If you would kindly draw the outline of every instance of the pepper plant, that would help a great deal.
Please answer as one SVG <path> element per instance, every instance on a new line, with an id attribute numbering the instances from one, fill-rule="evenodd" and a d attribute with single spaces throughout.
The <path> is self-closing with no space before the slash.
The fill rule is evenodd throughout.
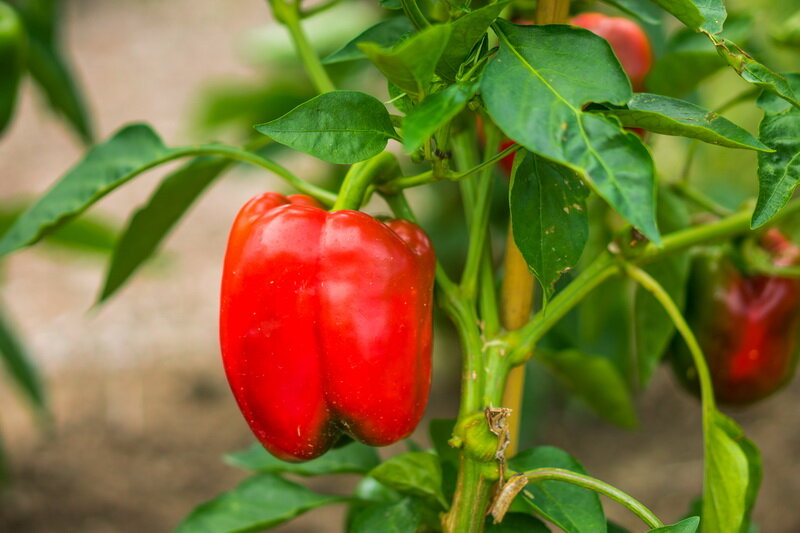
<path id="1" fill-rule="evenodd" d="M 381 197 L 396 219 L 429 232 L 437 253 L 435 297 L 458 331 L 462 350 L 461 401 L 456 420 L 430 423 L 431 451 L 409 442 L 410 451 L 381 461 L 374 448 L 327 433 L 312 435 L 315 448 L 307 454 L 279 447 L 272 394 L 258 389 L 267 375 L 287 371 L 275 361 L 319 363 L 298 340 L 276 345 L 267 334 L 227 320 L 236 314 L 269 318 L 264 327 L 278 335 L 295 328 L 339 347 L 323 353 L 327 358 L 343 358 L 354 328 L 366 327 L 364 338 L 397 333 L 367 316 L 362 324 L 304 322 L 268 307 L 275 297 L 302 311 L 308 286 L 329 279 L 301 274 L 312 262 L 289 261 L 267 245 L 278 243 L 288 251 L 312 249 L 320 230 L 283 234 L 263 226 L 255 239 L 240 235 L 251 205 L 232 233 L 223 297 L 223 346 L 229 378 L 248 422 L 262 442 L 284 459 L 311 461 L 291 463 L 273 457 L 259 445 L 228 457 L 230 462 L 255 472 L 239 486 L 194 510 L 178 527 L 179 532 L 235 532 L 264 530 L 319 506 L 348 504 L 348 531 L 547 531 L 554 527 L 571 533 L 610 530 L 598 493 L 626 507 L 652 531 L 723 533 L 748 531 L 761 478 L 759 452 L 734 421 L 717 409 L 712 379 L 698 336 L 682 315 L 692 252 L 725 242 L 735 249 L 757 248 L 743 267 L 751 274 L 796 278 L 794 266 L 771 261 L 767 250 L 759 249 L 759 235 L 800 211 L 800 201 L 790 199 L 800 179 L 800 74 L 779 74 L 744 50 L 750 25 L 745 15 L 728 16 L 723 0 L 607 0 L 606 7 L 642 25 L 661 40 L 650 74 L 636 73 L 634 93 L 624 58 L 643 54 L 583 28 L 604 15 L 569 19 L 597 7 L 592 2 L 560 0 L 516 1 L 382 0 L 383 19 L 322 60 L 308 39 L 302 22 L 336 5 L 334 0 L 308 7 L 297 0 L 269 0 L 274 18 L 287 29 L 316 94 L 277 118 L 254 125 L 258 134 L 244 147 L 218 143 L 170 148 L 147 124 L 130 124 L 93 148 L 8 230 L 0 241 L 0 256 L 32 244 L 75 217 L 108 193 L 151 168 L 177 159 L 194 158 L 166 178 L 146 205 L 136 212 L 117 244 L 100 297 L 103 302 L 126 282 L 205 188 L 235 162 L 252 164 L 276 175 L 305 198 L 273 202 L 257 211 L 268 222 L 291 214 L 333 222 Z M 668 526 L 631 495 L 587 474 L 569 451 L 546 447 L 518 450 L 524 364 L 534 358 L 544 363 L 605 418 L 622 425 L 634 425 L 633 393 L 646 385 L 672 341 L 690 360 L 702 401 L 704 452 L 703 495 L 695 515 Z M 700 142 L 752 153 L 758 160 L 758 198 L 733 211 L 720 205 L 691 182 L 690 163 L 679 177 L 657 170 L 650 144 L 661 136 L 687 137 L 689 164 Z M 349 407 L 374 396 L 353 397 L 339 390 L 317 406 L 335 430 L 371 444 L 383 444 L 409 433 L 391 403 L 359 405 L 363 418 Z M 334 165 L 350 165 L 337 191 L 304 179 L 265 155 L 265 146 L 277 143 Z M 332 364 L 327 375 L 295 375 L 296 403 L 280 404 L 282 428 L 297 416 L 297 437 L 312 381 L 382 377 L 388 389 L 396 385 L 378 370 L 359 369 L 357 361 L 345 378 Z M 386 78 L 385 102 L 367 90 L 345 90 L 335 85 L 329 69 L 352 61 L 371 65 Z M 441 207 L 459 199 L 466 226 L 441 238 L 444 218 L 415 212 L 406 191 L 417 188 L 433 190 Z M 740 94 L 716 111 L 701 107 L 692 92 L 711 75 L 727 67 L 739 76 Z M 283 475 L 364 474 L 353 495 L 319 495 Z M 757 137 L 720 115 L 730 107 L 755 104 L 764 114 Z M 364 262 L 347 283 L 379 278 L 381 261 Z M 431 310 L 414 302 L 402 319 L 425 324 Z M 338 235 L 325 241 L 326 252 L 358 247 Z M 253 293 L 236 285 L 239 270 L 254 273 Z M 427 390 L 425 372 L 394 378 Z M 368 222 L 384 237 L 396 225 Z M 513 158 L 507 185 L 499 162 Z M 398 274 L 398 286 L 425 293 L 424 283 L 404 285 Z M 673 18 L 683 25 L 664 42 Z M 424 366 L 430 346 L 421 341 L 419 355 Z M 451 262 L 452 240 L 464 243 Z M 378 300 L 375 312 L 398 308 Z M 492 202 L 507 187 L 507 202 Z M 779 36 L 791 43 L 791 27 Z M 319 289 L 322 300 L 337 291 Z M 299 288 L 287 292 L 285 278 Z M 275 291 L 259 284 L 279 283 Z"/>

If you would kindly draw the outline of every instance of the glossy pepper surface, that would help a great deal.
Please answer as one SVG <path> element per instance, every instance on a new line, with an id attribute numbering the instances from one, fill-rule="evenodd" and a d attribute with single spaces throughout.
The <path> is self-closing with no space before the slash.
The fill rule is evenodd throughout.
<path id="1" fill-rule="evenodd" d="M 745 405 L 759 400 L 778 390 L 792 378 L 797 363 L 800 335 L 800 280 L 764 275 L 746 276 L 718 250 L 704 254 L 694 262 L 685 316 L 696 335 L 708 363 L 716 397 L 722 404 Z M 689 353 L 682 341 L 676 341 L 673 357 L 674 368 L 679 379 L 693 392 L 698 392 L 697 376 Z M 778 267 L 794 264 L 797 258 L 796 249 L 775 232 L 770 232 L 762 246 L 773 254 L 773 261 Z"/>
<path id="2" fill-rule="evenodd" d="M 377 446 L 390 444 L 410 434 L 420 421 L 427 401 L 431 375 L 432 295 L 435 258 L 428 238 L 418 226 L 403 220 L 380 221 L 361 212 L 347 210 L 327 212 L 308 196 L 265 193 L 250 200 L 240 211 L 231 229 L 222 278 L 220 332 L 223 360 L 228 380 L 242 413 L 260 442 L 274 455 L 284 460 L 299 461 L 315 458 L 330 448 L 343 431 L 364 443 Z"/>
<path id="3" fill-rule="evenodd" d="M 571 19 L 570 24 L 584 28 L 607 40 L 630 79 L 634 90 L 638 92 L 644 90 L 644 81 L 652 66 L 652 52 L 650 42 L 644 30 L 633 21 L 619 17 L 612 17 L 599 13 L 583 13 Z"/>

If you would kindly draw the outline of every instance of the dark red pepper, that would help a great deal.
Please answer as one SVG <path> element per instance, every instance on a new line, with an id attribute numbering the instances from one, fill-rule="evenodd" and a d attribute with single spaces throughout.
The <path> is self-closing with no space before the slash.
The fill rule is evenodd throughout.
<path id="1" fill-rule="evenodd" d="M 784 386 L 793 376 L 798 357 L 800 330 L 800 280 L 764 275 L 748 276 L 741 272 L 719 249 L 706 253 L 695 261 L 689 288 L 686 317 L 696 336 L 706 358 L 712 378 L 716 398 L 723 404 L 745 405 L 760 400 Z M 779 267 L 794 264 L 800 255 L 795 247 L 773 230 L 762 241 L 762 246 L 773 255 L 773 263 Z M 673 352 L 673 366 L 680 381 L 695 393 L 698 389 L 696 371 L 684 343 L 677 339 Z"/>
<path id="2" fill-rule="evenodd" d="M 418 226 L 403 220 L 380 221 L 358 211 L 325 212 L 312 198 L 300 195 L 286 197 L 267 192 L 250 200 L 240 211 L 231 229 L 222 278 L 220 332 L 223 360 L 229 383 L 241 410 L 255 435 L 270 452 L 283 460 L 300 461 L 315 458 L 330 448 L 343 431 L 368 445 L 387 445 L 409 435 L 420 421 L 427 402 L 431 370 L 431 310 L 435 258 L 428 238 Z"/>

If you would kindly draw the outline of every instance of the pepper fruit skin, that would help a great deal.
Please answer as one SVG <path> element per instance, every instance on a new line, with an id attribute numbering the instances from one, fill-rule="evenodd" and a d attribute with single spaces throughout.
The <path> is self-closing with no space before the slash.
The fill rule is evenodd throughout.
<path id="1" fill-rule="evenodd" d="M 404 220 L 379 221 L 359 211 L 326 212 L 311 198 L 301 195 L 285 196 L 267 192 L 250 200 L 240 211 L 232 227 L 223 269 L 220 322 L 221 349 L 227 378 L 242 413 L 259 441 L 275 456 L 286 461 L 304 461 L 323 455 L 344 431 L 363 443 L 380 447 L 397 441 L 411 433 L 422 417 L 427 401 L 431 377 L 432 299 L 435 259 L 430 241 L 419 227 Z"/>
<path id="2" fill-rule="evenodd" d="M 620 61 L 623 68 L 630 78 L 634 91 L 641 92 L 644 87 L 644 81 L 652 66 L 652 51 L 649 39 L 643 29 L 633 21 L 620 17 L 612 17 L 599 13 L 587 12 L 575 16 L 570 21 L 572 25 L 584 28 L 607 40 Z"/>
<path id="3" fill-rule="evenodd" d="M 798 359 L 800 332 L 800 280 L 762 275 L 746 276 L 718 249 L 706 253 L 695 260 L 690 280 L 686 314 L 687 321 L 695 334 L 708 364 L 716 398 L 722 404 L 744 406 L 765 398 L 783 387 L 793 376 Z M 682 340 L 676 339 L 672 352 L 673 368 L 678 379 L 687 389 L 696 394 L 700 391 L 696 371 L 689 352 Z M 791 253 L 782 255 L 776 254 L 774 262 L 786 266 Z M 766 239 L 773 240 L 776 234 L 772 233 Z M 769 251 L 770 243 L 761 243 Z"/>

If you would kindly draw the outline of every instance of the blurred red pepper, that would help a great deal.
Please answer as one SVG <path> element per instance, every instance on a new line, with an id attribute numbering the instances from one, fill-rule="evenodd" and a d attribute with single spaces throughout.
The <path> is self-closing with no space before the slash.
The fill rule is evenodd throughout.
<path id="1" fill-rule="evenodd" d="M 649 40 L 645 32 L 634 22 L 628 19 L 619 17 L 612 17 L 599 13 L 582 13 L 571 19 L 570 24 L 584 28 L 607 40 L 631 80 L 634 91 L 639 92 L 644 89 L 644 81 L 652 66 L 652 52 Z"/>
<path id="2" fill-rule="evenodd" d="M 719 250 L 713 250 L 695 260 L 689 287 L 686 317 L 700 344 L 710 369 L 716 398 L 722 403 L 741 405 L 750 404 L 775 392 L 791 379 L 797 362 L 800 332 L 800 280 L 764 275 L 746 276 Z M 770 253 L 776 266 L 786 266 L 798 263 L 800 251 L 775 230 L 770 230 L 761 241 L 761 246 Z M 672 356 L 673 367 L 679 380 L 695 393 L 699 390 L 696 372 L 689 353 L 682 340 L 677 340 Z"/>
<path id="3" fill-rule="evenodd" d="M 388 445 L 410 434 L 420 421 L 427 402 L 431 370 L 431 323 L 434 256 L 430 241 L 418 226 L 403 220 L 380 221 L 356 210 L 325 211 L 311 198 L 300 195 L 284 197 L 276 193 L 265 193 L 250 200 L 240 211 L 231 229 L 222 278 L 220 332 L 223 360 L 229 383 L 241 410 L 257 438 L 274 456 L 291 461 L 309 460 L 326 452 L 343 431 L 368 445 Z"/>

